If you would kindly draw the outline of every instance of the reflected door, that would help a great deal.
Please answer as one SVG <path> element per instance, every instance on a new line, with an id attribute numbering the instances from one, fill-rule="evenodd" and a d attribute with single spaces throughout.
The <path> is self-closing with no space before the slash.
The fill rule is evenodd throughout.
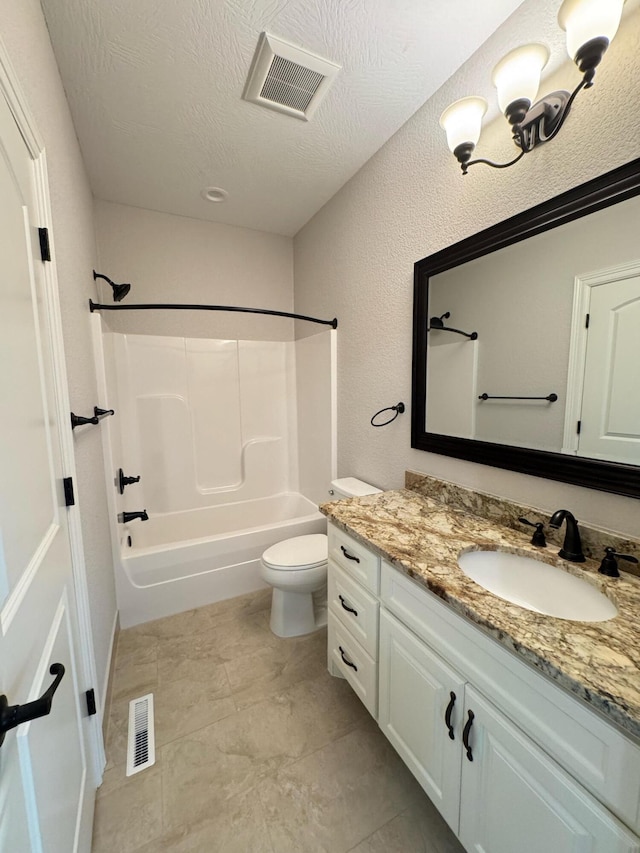
<path id="1" fill-rule="evenodd" d="M 640 366 L 640 275 L 602 284 L 590 289 L 589 324 L 587 336 L 584 382 L 578 450 L 578 455 L 640 465 L 640 380 L 638 373 Z"/>

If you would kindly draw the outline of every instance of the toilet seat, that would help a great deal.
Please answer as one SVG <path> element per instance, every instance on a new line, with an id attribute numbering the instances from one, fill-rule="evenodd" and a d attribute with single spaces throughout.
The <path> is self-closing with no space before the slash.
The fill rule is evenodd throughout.
<path id="1" fill-rule="evenodd" d="M 302 571 L 319 567 L 326 564 L 328 557 L 328 540 L 326 534 L 311 534 L 292 538 L 282 541 L 268 548 L 262 555 L 262 563 L 270 569 L 278 571 Z"/>

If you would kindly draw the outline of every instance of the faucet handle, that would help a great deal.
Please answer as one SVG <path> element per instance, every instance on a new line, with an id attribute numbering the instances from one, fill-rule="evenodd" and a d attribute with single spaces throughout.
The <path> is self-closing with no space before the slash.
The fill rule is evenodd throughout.
<path id="1" fill-rule="evenodd" d="M 534 523 L 523 517 L 519 517 L 517 521 L 535 528 L 531 541 L 531 544 L 539 547 L 546 547 L 547 545 L 545 535 L 543 531 L 544 526 L 542 522 Z"/>
<path id="2" fill-rule="evenodd" d="M 609 547 L 605 547 L 605 556 L 602 560 L 598 571 L 603 574 L 610 577 L 619 577 L 620 575 L 617 563 L 617 559 L 623 559 L 629 562 L 638 564 L 638 559 L 634 556 L 617 553 L 613 547 L 607 546 Z"/>

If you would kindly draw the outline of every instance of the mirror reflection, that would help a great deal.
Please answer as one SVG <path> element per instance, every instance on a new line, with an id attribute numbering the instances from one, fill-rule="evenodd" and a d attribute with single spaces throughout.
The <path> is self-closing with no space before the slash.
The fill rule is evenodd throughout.
<path id="1" fill-rule="evenodd" d="M 640 197 L 632 198 L 429 277 L 425 432 L 640 466 L 640 244 L 637 224 L 640 220 Z"/>

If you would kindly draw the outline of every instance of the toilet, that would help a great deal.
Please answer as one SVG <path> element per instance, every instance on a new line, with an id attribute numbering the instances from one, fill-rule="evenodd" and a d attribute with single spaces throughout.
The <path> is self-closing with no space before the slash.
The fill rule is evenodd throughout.
<path id="1" fill-rule="evenodd" d="M 293 637 L 311 633 L 325 625 L 327 621 L 327 576 L 328 542 L 326 534 L 311 534 L 284 540 L 268 548 L 262 555 L 260 569 L 262 579 L 273 587 L 270 628 L 278 637 Z M 332 500 L 380 493 L 381 490 L 355 478 L 341 478 L 331 482 L 330 496 Z"/>

